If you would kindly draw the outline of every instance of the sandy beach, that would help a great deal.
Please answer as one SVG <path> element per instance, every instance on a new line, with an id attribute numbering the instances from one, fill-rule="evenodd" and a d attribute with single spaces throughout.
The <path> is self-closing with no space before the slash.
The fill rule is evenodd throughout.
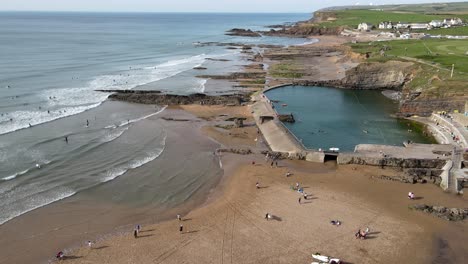
<path id="1" fill-rule="evenodd" d="M 464 247 L 467 241 L 465 230 L 468 226 L 466 222 L 450 222 L 407 209 L 409 205 L 419 203 L 435 204 L 452 207 L 462 207 L 466 205 L 466 197 L 444 193 L 435 185 L 412 185 L 376 179 L 380 175 L 392 176 L 400 173 L 393 170 L 362 166 L 337 166 L 333 163 L 318 164 L 301 161 L 280 161 L 278 167 L 270 167 L 262 155 L 249 155 L 221 154 L 224 173 L 224 178 L 204 205 L 182 216 L 183 221 L 177 221 L 175 212 L 172 220 L 153 225 L 144 226 L 138 238 L 134 238 L 129 229 L 127 234 L 114 236 L 96 242 L 90 249 L 86 246 L 67 252 L 66 263 L 308 263 L 312 261 L 311 254 L 316 252 L 337 257 L 348 263 L 459 263 L 468 257 Z M 227 131 L 223 133 L 207 126 L 201 129 L 211 135 L 226 146 L 251 145 L 256 133 L 251 127 L 237 129 L 236 134 L 245 132 L 246 137 L 240 138 Z M 246 108 L 225 108 L 197 106 L 191 106 L 184 109 L 212 122 L 218 119 L 220 114 L 246 114 Z M 369 239 L 361 240 L 354 237 L 356 230 L 370 228 Z M 308 200 L 297 201 L 302 195 L 291 189 L 298 182 L 308 195 Z M 415 192 L 417 199 L 409 201 L 406 194 L 410 191 Z M 330 220 L 338 220 L 343 223 L 339 226 L 331 225 Z M 264 216 L 268 212 L 274 217 L 267 221 Z M 255 187 L 256 181 L 260 184 L 260 190 Z M 183 232 L 179 232 L 179 226 L 183 224 Z M 289 170 L 291 177 L 284 176 Z"/>

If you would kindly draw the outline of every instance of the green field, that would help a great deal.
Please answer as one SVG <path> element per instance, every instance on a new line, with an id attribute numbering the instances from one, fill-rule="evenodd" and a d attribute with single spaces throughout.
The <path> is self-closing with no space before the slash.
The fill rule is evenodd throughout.
<path id="1" fill-rule="evenodd" d="M 426 39 L 424 40 L 400 40 L 364 43 L 350 44 L 354 51 L 361 53 L 371 52 L 374 57 L 381 57 L 379 51 L 385 46 L 387 50 L 385 52 L 387 58 L 392 59 L 395 57 L 409 57 L 425 61 L 430 64 L 436 65 L 442 68 L 451 69 L 453 63 L 455 64 L 457 72 L 462 72 L 468 74 L 468 40 L 433 39 Z"/>
<path id="2" fill-rule="evenodd" d="M 468 89 L 467 85 L 468 81 L 468 40 L 428 39 L 426 40 L 401 40 L 361 43 L 349 44 L 353 51 L 364 54 L 370 54 L 369 62 L 384 62 L 390 60 L 406 60 L 415 62 L 418 70 L 416 76 L 411 83 L 409 87 L 416 90 L 423 89 L 430 95 L 442 97 L 446 94 L 466 93 Z M 453 77 L 451 77 L 451 71 L 452 65 L 455 65 Z M 382 49 L 386 50 L 383 55 L 379 52 Z"/>
<path id="3" fill-rule="evenodd" d="M 363 5 L 345 6 L 330 7 L 320 10 L 323 11 L 350 10 L 363 9 L 371 10 L 372 9 L 380 9 L 386 11 L 392 11 L 415 12 L 433 14 L 452 13 L 463 12 L 468 13 L 468 2 L 450 2 L 448 3 L 432 3 L 410 4 L 402 4 L 370 6 Z"/>

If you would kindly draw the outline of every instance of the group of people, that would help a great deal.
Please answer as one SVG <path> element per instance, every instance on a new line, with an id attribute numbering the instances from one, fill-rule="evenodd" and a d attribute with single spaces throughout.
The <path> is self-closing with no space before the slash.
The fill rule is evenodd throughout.
<path id="1" fill-rule="evenodd" d="M 281 154 L 277 153 L 272 153 L 274 154 L 267 153 L 265 157 L 265 160 L 266 162 L 271 161 L 270 165 L 271 167 L 275 166 L 278 167 L 278 163 L 279 155 Z"/>
<path id="2" fill-rule="evenodd" d="M 138 236 L 141 230 L 141 225 L 138 224 L 135 228 L 133 232 L 134 238 L 138 238 Z"/>

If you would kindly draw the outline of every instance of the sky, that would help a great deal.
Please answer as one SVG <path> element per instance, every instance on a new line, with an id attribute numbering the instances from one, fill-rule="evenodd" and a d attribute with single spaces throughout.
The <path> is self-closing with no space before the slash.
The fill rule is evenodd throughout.
<path id="1" fill-rule="evenodd" d="M 380 4 L 419 3 L 435 2 L 430 0 L 0 0 L 0 10 L 15 11 L 93 11 L 116 12 L 273 12 L 286 13 L 290 12 L 305 13 L 311 12 L 321 8 L 333 6 L 348 5 L 354 5 L 358 4 L 363 5 L 371 4 L 376 5 Z M 437 2 L 455 2 L 458 0 L 439 0 Z"/>

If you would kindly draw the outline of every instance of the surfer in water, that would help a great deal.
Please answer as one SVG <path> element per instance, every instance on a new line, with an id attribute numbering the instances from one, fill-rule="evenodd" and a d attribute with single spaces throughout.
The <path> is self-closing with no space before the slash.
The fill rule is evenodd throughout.
<path id="1" fill-rule="evenodd" d="M 65 136 L 65 142 L 68 143 L 68 136 Z"/>
<path id="2" fill-rule="evenodd" d="M 89 120 L 87 118 L 86 123 L 86 127 L 89 127 Z"/>

